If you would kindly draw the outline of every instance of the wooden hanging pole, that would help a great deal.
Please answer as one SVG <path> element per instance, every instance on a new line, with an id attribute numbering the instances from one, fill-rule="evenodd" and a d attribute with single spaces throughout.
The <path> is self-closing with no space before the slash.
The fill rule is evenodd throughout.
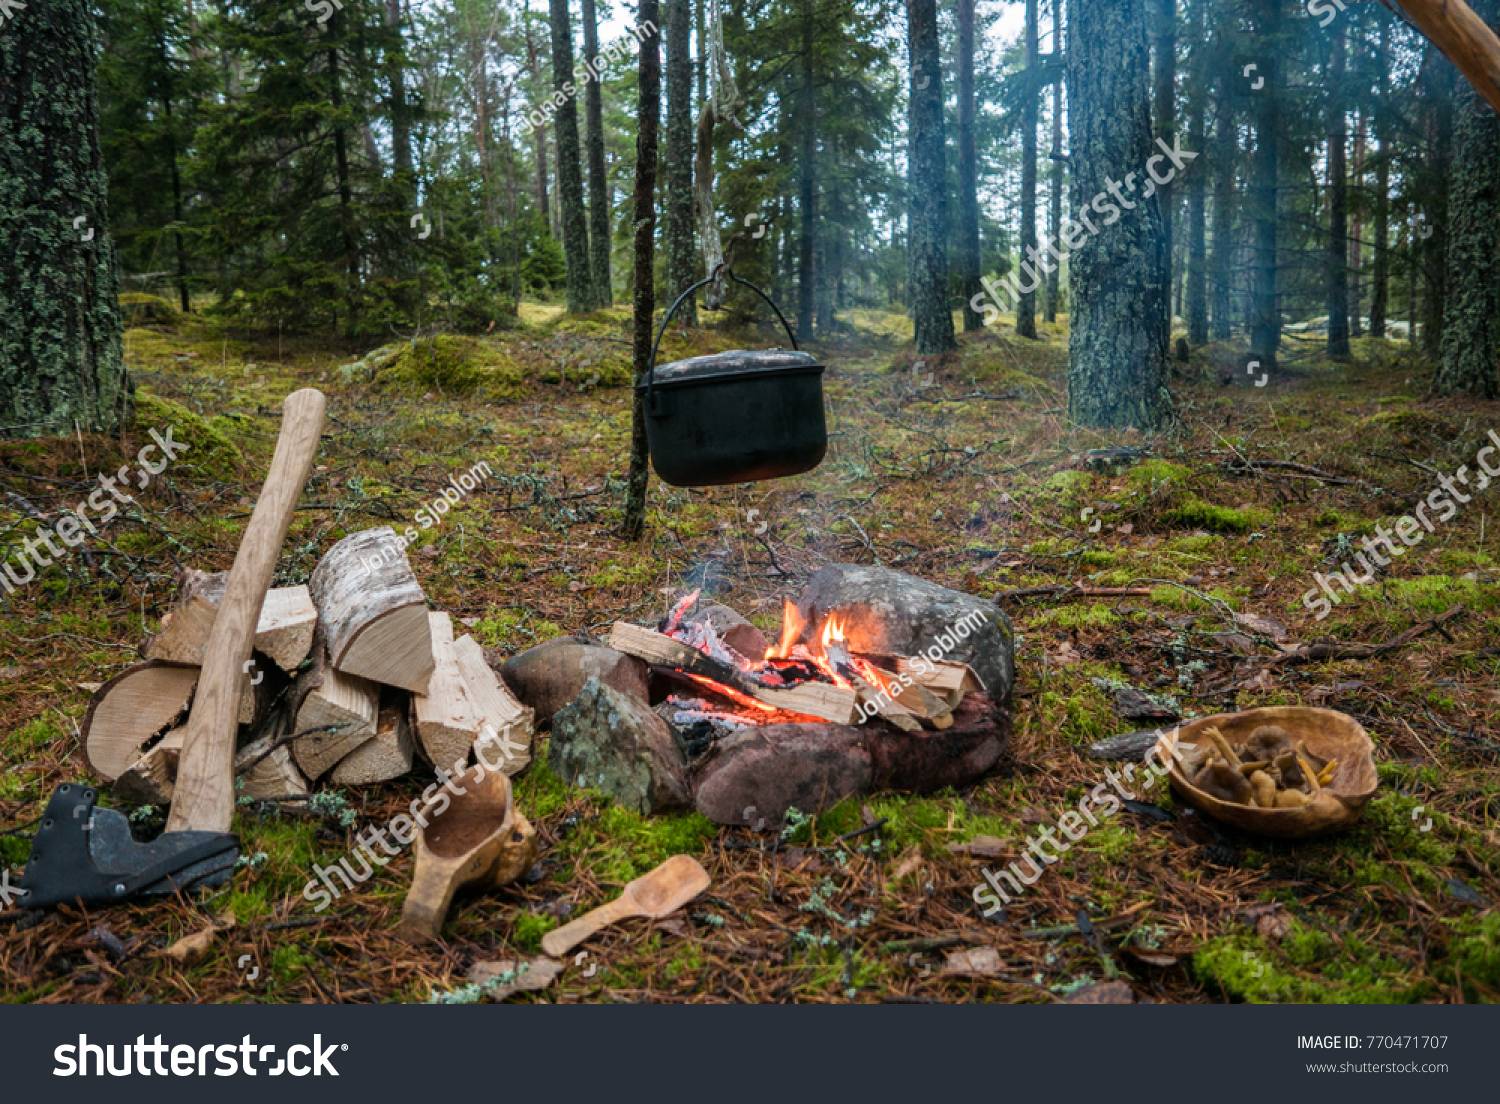
<path id="1" fill-rule="evenodd" d="M 1443 53 L 1496 111 L 1500 113 L 1500 36 L 1483 21 L 1464 0 L 1388 0 L 1396 5 L 1411 23 Z"/>

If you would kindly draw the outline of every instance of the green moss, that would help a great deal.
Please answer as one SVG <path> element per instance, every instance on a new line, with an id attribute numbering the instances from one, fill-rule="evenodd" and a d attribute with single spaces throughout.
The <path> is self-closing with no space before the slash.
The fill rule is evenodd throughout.
<path id="1" fill-rule="evenodd" d="M 674 982 L 681 978 L 694 976 L 701 972 L 706 962 L 700 944 L 694 940 L 684 940 L 672 957 L 663 968 L 664 975 L 668 981 Z"/>
<path id="2" fill-rule="evenodd" d="M 1467 1000 L 1493 999 L 1495 993 L 1500 990 L 1500 911 L 1479 916 L 1467 916 L 1441 922 L 1451 933 L 1452 939 L 1435 968 L 1438 975 L 1451 983 L 1463 985 Z"/>
<path id="3" fill-rule="evenodd" d="M 1494 608 L 1500 601 L 1500 594 L 1494 586 L 1484 587 L 1475 579 L 1445 575 L 1425 575 L 1409 578 L 1388 578 L 1379 585 L 1382 600 L 1392 602 L 1413 613 L 1430 614 L 1442 613 L 1456 604 L 1475 611 Z"/>
<path id="4" fill-rule="evenodd" d="M 718 828 L 699 813 L 646 816 L 619 805 L 608 805 L 591 821 L 579 826 L 565 841 L 560 853 L 587 867 L 595 879 L 607 885 L 620 886 L 651 869 L 675 854 L 697 854 L 718 833 Z"/>
<path id="5" fill-rule="evenodd" d="M 510 942 L 519 949 L 533 953 L 539 951 L 542 937 L 558 926 L 558 920 L 553 916 L 528 911 L 517 913 L 510 935 Z"/>
<path id="6" fill-rule="evenodd" d="M 1194 497 L 1164 514 L 1163 520 L 1168 524 L 1201 529 L 1222 533 L 1242 533 L 1267 527 L 1272 519 L 1267 511 L 1254 507 L 1237 508 L 1221 506 Z"/>
<path id="7" fill-rule="evenodd" d="M 525 810 L 528 816 L 536 820 L 542 820 L 561 812 L 576 791 L 551 771 L 540 743 L 533 750 L 533 762 L 515 781 L 515 792 L 517 804 Z"/>
<path id="8" fill-rule="evenodd" d="M 1187 467 L 1157 458 L 1149 458 L 1141 461 L 1126 473 L 1126 481 L 1129 487 L 1138 492 L 1151 493 L 1165 487 L 1178 487 L 1186 484 L 1191 475 L 1191 470 Z"/>
<path id="9" fill-rule="evenodd" d="M 1055 471 L 1039 488 L 1043 494 L 1051 495 L 1066 499 L 1074 499 L 1092 487 L 1093 477 L 1089 472 L 1073 469 Z"/>
<path id="10" fill-rule="evenodd" d="M 0 744 L 6 756 L 25 756 L 43 748 L 60 744 L 62 740 L 62 731 L 54 722 L 45 717 L 38 717 L 8 734 Z"/>
<path id="11" fill-rule="evenodd" d="M 1028 626 L 1033 628 L 1048 627 L 1073 630 L 1084 629 L 1104 629 L 1118 624 L 1121 618 L 1109 604 L 1101 602 L 1089 603 L 1069 603 L 1044 610 L 1027 620 Z"/>
<path id="12" fill-rule="evenodd" d="M 1409 976 L 1401 962 L 1377 952 L 1353 934 L 1338 941 L 1328 934 L 1294 921 L 1278 949 L 1270 946 L 1258 936 L 1236 934 L 1211 940 L 1196 951 L 1192 963 L 1195 974 L 1206 984 L 1236 998 L 1255 1003 L 1375 1004 L 1404 1003 L 1419 1000 L 1431 989 L 1430 983 Z"/>
<path id="13" fill-rule="evenodd" d="M 496 399 L 511 398 L 519 393 L 523 377 L 521 369 L 500 345 L 491 340 L 447 334 L 440 334 L 404 344 L 380 374 L 380 382 L 408 392 L 431 389 L 447 395 L 478 395 Z"/>
<path id="14" fill-rule="evenodd" d="M 235 480 L 243 465 L 243 456 L 234 441 L 207 419 L 182 405 L 162 397 L 145 388 L 138 388 L 135 397 L 135 426 L 138 434 L 147 435 L 153 428 L 165 434 L 168 427 L 173 427 L 173 439 L 188 446 L 169 471 L 182 467 L 194 468 L 213 479 Z M 158 455 L 153 462 L 159 463 L 161 459 Z"/>

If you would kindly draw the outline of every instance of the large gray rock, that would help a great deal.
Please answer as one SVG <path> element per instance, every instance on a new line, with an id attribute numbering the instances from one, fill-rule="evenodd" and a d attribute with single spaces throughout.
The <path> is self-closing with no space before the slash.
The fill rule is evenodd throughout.
<path id="1" fill-rule="evenodd" d="M 576 698 L 589 678 L 596 678 L 604 685 L 645 702 L 648 696 L 647 666 L 640 660 L 603 646 L 586 644 L 571 637 L 558 637 L 540 644 L 505 662 L 500 669 L 506 684 L 523 704 L 533 708 L 539 724 L 545 725 L 558 710 Z"/>
<path id="2" fill-rule="evenodd" d="M 717 824 L 779 827 L 788 808 L 794 807 L 805 813 L 822 811 L 846 797 L 869 790 L 874 766 L 861 729 L 837 724 L 782 724 L 746 728 L 718 742 L 695 770 L 695 804 L 699 812 Z"/>
<path id="3" fill-rule="evenodd" d="M 604 684 L 592 676 L 587 679 L 576 699 L 555 712 L 549 747 L 549 764 L 555 773 L 570 783 L 600 790 L 618 802 L 645 814 L 687 807 L 692 803 L 683 756 L 668 725 L 644 701 Z"/>
<path id="4" fill-rule="evenodd" d="M 1014 633 L 1007 616 L 991 601 L 956 591 L 893 569 L 875 566 L 831 565 L 814 573 L 796 604 L 810 627 L 819 625 L 829 612 L 844 616 L 848 646 L 852 651 L 926 656 L 966 663 L 973 669 L 991 700 L 998 705 L 1008 696 L 1014 681 Z"/>

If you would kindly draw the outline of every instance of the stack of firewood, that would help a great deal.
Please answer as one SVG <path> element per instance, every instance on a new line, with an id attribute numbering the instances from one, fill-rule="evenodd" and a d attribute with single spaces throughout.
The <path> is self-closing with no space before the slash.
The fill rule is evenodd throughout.
<path id="1" fill-rule="evenodd" d="M 392 780 L 412 771 L 416 755 L 443 769 L 462 768 L 479 740 L 504 740 L 506 773 L 513 774 L 528 763 L 534 713 L 519 703 L 487 663 L 481 646 L 469 635 L 455 636 L 448 614 L 430 610 L 395 531 L 387 527 L 351 533 L 326 553 L 305 585 L 274 588 L 265 597 L 250 662 L 241 677 L 237 790 L 260 801 L 302 797 L 321 779 L 350 787 Z M 96 691 L 81 729 L 88 763 L 126 801 L 154 804 L 170 803 L 184 725 L 226 577 L 189 569 L 181 577 L 175 606 L 143 649 L 144 660 L 119 673 Z"/>

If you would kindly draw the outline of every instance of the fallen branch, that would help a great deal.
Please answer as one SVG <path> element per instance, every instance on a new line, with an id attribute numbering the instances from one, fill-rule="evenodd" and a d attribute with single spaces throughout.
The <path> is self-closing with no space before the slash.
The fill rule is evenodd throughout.
<path id="1" fill-rule="evenodd" d="M 1294 650 L 1269 658 L 1268 663 L 1272 665 L 1301 664 L 1331 659 L 1360 659 L 1373 658 L 1402 648 L 1430 632 L 1441 629 L 1446 623 L 1467 613 L 1463 606 L 1454 606 L 1435 617 L 1413 626 L 1387 641 L 1377 644 L 1358 643 L 1348 644 L 1326 641 L 1302 646 Z"/>
<path id="2" fill-rule="evenodd" d="M 1050 584 L 1016 589 L 997 593 L 996 599 L 1014 599 L 1044 596 L 1054 596 L 1074 598 L 1150 597 L 1151 589 L 1147 587 L 1133 587 L 1095 586 L 1080 584 Z"/>

